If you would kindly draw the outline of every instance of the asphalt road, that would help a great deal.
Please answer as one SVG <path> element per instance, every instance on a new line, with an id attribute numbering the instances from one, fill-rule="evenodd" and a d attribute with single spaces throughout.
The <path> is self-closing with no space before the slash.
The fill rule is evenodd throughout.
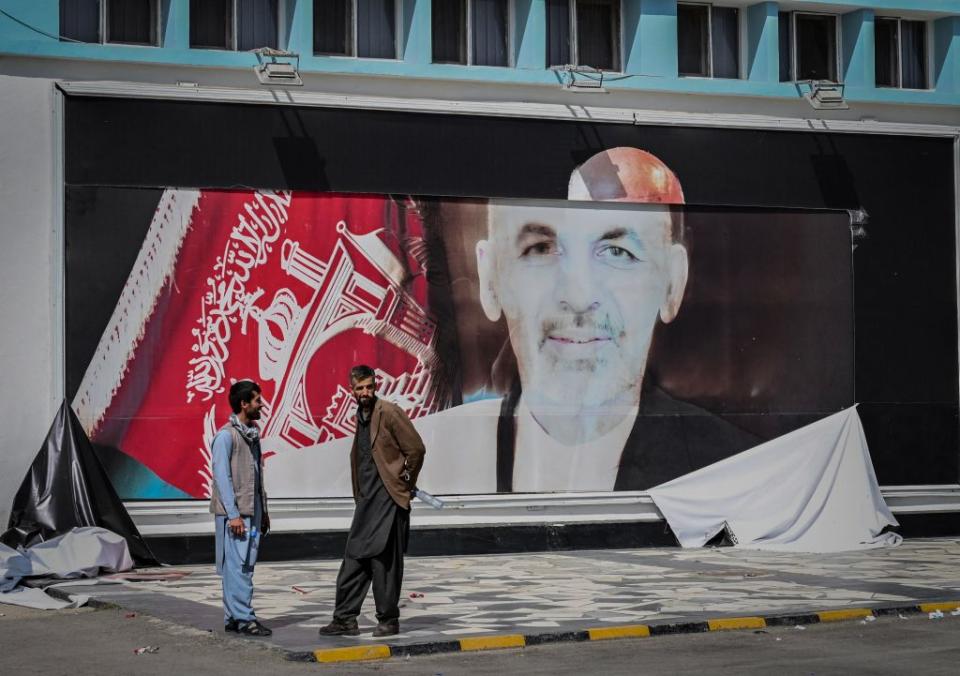
<path id="1" fill-rule="evenodd" d="M 281 653 L 253 640 L 231 639 L 140 615 L 132 617 L 124 610 L 33 611 L 0 604 L 0 675 L 133 674 L 137 676 L 180 674 L 363 674 L 500 676 L 512 673 L 539 675 L 576 674 L 663 674 L 701 676 L 708 674 L 871 674 L 921 674 L 928 676 L 960 673 L 960 615 L 934 620 L 917 614 L 906 619 L 884 618 L 865 624 L 858 621 L 808 626 L 804 631 L 792 627 L 751 631 L 741 631 L 542 646 L 521 649 L 332 665 L 287 662 Z M 135 648 L 156 645 L 158 652 L 135 655 Z"/>

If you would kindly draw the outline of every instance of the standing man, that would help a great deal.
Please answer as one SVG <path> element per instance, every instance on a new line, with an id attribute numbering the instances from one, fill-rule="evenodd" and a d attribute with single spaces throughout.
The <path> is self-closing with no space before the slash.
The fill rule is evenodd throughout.
<path id="1" fill-rule="evenodd" d="M 262 405 L 260 385 L 250 380 L 242 380 L 233 384 L 229 391 L 229 402 L 233 412 L 228 422 L 215 436 L 212 444 L 213 486 L 210 510 L 215 516 L 216 569 L 222 580 L 225 630 L 248 636 L 270 636 L 272 631 L 259 622 L 252 608 L 253 576 L 260 539 L 269 529 L 270 524 L 262 478 L 263 465 L 258 428 L 255 421 L 259 419 Z"/>
<path id="2" fill-rule="evenodd" d="M 336 599 L 333 621 L 319 630 L 320 636 L 359 635 L 357 617 L 372 580 L 378 624 L 372 634 L 377 637 L 399 634 L 399 600 L 403 571 L 403 558 L 408 542 L 410 500 L 424 459 L 425 449 L 421 438 L 401 408 L 376 397 L 375 371 L 370 366 L 358 365 L 350 370 L 350 387 L 358 406 L 355 437 L 350 455 L 353 490 L 356 506 L 343 561 L 337 578 Z"/>

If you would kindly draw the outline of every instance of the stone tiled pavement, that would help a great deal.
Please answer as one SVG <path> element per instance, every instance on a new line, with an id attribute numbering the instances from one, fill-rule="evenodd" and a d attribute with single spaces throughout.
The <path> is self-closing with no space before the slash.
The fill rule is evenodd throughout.
<path id="1" fill-rule="evenodd" d="M 960 600 L 960 539 L 910 540 L 895 548 L 826 555 L 757 552 L 730 548 L 687 550 L 673 548 L 449 557 L 408 557 L 401 606 L 401 634 L 389 642 L 416 643 L 504 633 L 537 634 L 627 624 L 701 620 L 725 616 L 791 614 L 841 608 L 912 604 L 919 601 Z M 272 642 L 291 651 L 374 642 L 369 631 L 375 624 L 372 595 L 368 596 L 359 624 L 368 631 L 355 638 L 320 639 L 315 632 L 331 618 L 338 561 L 301 561 L 257 564 L 254 604 L 260 618 L 275 631 Z M 188 573 L 178 580 L 141 582 L 83 587 L 82 593 L 186 625 L 222 632 L 219 579 L 211 566 L 178 566 L 161 570 Z"/>

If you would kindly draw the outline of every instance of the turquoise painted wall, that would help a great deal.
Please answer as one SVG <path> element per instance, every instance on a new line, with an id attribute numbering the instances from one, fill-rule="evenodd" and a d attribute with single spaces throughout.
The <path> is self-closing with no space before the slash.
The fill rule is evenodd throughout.
<path id="1" fill-rule="evenodd" d="M 841 66 L 842 78 L 848 88 L 875 87 L 875 52 L 874 29 L 874 10 L 865 9 L 847 13 L 841 17 L 841 51 L 842 55 Z"/>
<path id="2" fill-rule="evenodd" d="M 749 81 L 764 83 L 774 83 L 779 81 L 779 21 L 778 16 L 779 8 L 777 2 L 761 2 L 747 8 L 747 22 L 745 39 L 747 46 L 747 67 L 745 71 Z"/>
<path id="3" fill-rule="evenodd" d="M 794 0 L 792 8 L 836 6 L 841 19 L 841 68 L 850 101 L 960 105 L 960 0 L 846 0 L 842 2 Z M 557 86 L 557 74 L 545 68 L 546 36 L 545 0 L 514 0 L 513 4 L 512 68 L 431 64 L 431 0 L 401 0 L 401 59 L 395 61 L 312 55 L 313 0 L 288 0 L 283 21 L 289 49 L 300 54 L 300 70 L 306 73 L 360 74 L 455 81 Z M 759 2 L 746 8 L 744 79 L 679 78 L 677 74 L 676 0 L 622 0 L 623 73 L 604 78 L 609 89 L 793 98 L 798 96 L 794 84 L 778 82 L 778 2 Z M 162 0 L 161 47 L 67 43 L 42 34 L 59 32 L 58 3 L 53 0 L 0 0 L 0 30 L 0 54 L 166 65 L 251 69 L 257 60 L 253 54 L 220 50 L 189 49 L 189 0 Z M 894 15 L 903 10 L 926 13 L 930 17 L 934 57 L 931 67 L 934 90 L 906 91 L 874 87 L 873 19 L 878 15 Z"/>

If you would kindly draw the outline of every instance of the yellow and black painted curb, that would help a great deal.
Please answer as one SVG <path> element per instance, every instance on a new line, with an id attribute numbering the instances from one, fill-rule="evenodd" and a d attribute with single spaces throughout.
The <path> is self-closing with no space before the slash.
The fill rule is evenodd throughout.
<path id="1" fill-rule="evenodd" d="M 387 658 L 457 652 L 469 652 L 495 649 L 514 648 L 563 642 L 578 642 L 732 630 L 761 629 L 768 627 L 806 625 L 876 617 L 951 611 L 960 609 L 960 601 L 944 601 L 902 606 L 889 606 L 873 608 L 846 608 L 801 614 L 762 616 L 726 617 L 702 621 L 602 627 L 576 631 L 533 634 L 509 634 L 463 638 L 456 640 L 393 645 L 377 644 L 320 649 L 310 652 L 288 652 L 287 660 L 321 662 L 325 663 L 383 659 Z"/>

